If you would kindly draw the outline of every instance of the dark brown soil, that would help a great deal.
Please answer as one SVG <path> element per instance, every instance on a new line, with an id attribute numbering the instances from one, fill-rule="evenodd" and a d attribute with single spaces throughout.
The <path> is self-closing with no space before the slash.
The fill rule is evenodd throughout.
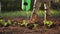
<path id="1" fill-rule="evenodd" d="M 15 26 L 2 27 L 0 27 L 0 34 L 60 34 L 60 18 L 59 17 L 57 18 L 50 18 L 52 22 L 53 21 L 55 25 L 53 28 L 47 28 L 47 27 L 43 25 L 41 27 L 41 25 L 37 27 L 32 29 L 28 29 L 27 27 Z M 19 18 L 15 17 L 17 18 L 12 18 L 12 20 L 14 20 L 21 21 L 25 18 Z M 43 18 L 39 18 L 37 21 L 39 22 L 39 24 L 43 23 L 42 20 L 43 22 Z M 6 19 L 7 19 L 7 18 L 6 17 Z M 8 19 L 9 19 L 9 18 L 8 17 Z M 20 20 L 20 19 L 21 19 L 22 20 Z"/>

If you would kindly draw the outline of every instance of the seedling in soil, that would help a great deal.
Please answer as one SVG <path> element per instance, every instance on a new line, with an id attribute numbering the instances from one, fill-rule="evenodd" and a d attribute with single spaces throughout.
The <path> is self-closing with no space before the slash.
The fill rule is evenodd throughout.
<path id="1" fill-rule="evenodd" d="M 34 28 L 36 28 L 38 25 L 39 24 L 34 24 Z"/>
<path id="2" fill-rule="evenodd" d="M 1 18 L 0 23 L 0 25 L 5 26 L 8 24 L 3 20 Z"/>
<path id="3" fill-rule="evenodd" d="M 38 24 L 27 24 L 29 23 L 25 20 L 24 19 L 21 25 L 25 25 L 23 26 L 30 28 L 28 29 L 36 28 Z"/>
<path id="4" fill-rule="evenodd" d="M 12 24 L 10 19 L 9 21 L 8 19 L 8 23 L 9 25 Z"/>
<path id="5" fill-rule="evenodd" d="M 27 27 L 28 22 L 25 20 L 23 20 L 21 25 L 25 25 L 23 26 Z"/>
<path id="6" fill-rule="evenodd" d="M 7 26 L 11 24 L 11 21 L 9 19 L 6 23 L 5 20 L 1 19 L 0 21 L 0 25 L 5 26 Z"/>
<path id="7" fill-rule="evenodd" d="M 5 20 L 0 19 L 0 23 L 1 22 Z"/>
<path id="8" fill-rule="evenodd" d="M 51 27 L 52 24 L 53 26 L 53 22 L 52 21 L 44 20 L 44 25 L 48 25 L 46 26 Z"/>

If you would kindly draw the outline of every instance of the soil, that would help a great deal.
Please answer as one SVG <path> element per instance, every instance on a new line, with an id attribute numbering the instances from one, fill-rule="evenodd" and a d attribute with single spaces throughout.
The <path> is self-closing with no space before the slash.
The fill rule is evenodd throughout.
<path id="1" fill-rule="evenodd" d="M 0 27 L 0 34 L 60 34 L 60 18 L 59 17 L 56 17 L 56 18 L 52 17 L 49 19 L 54 22 L 55 26 L 53 26 L 52 28 L 49 28 L 43 25 L 42 23 L 44 22 L 42 22 L 43 21 L 43 18 L 38 18 L 37 20 L 39 23 L 40 24 L 38 27 L 32 29 L 30 29 L 26 27 L 22 27 L 17 25 L 17 26 L 12 26 L 11 24 L 10 26 L 7 27 Z M 8 18 L 8 17 L 5 17 L 4 19 L 7 20 L 9 19 L 14 21 L 18 21 L 18 22 L 22 21 L 22 20 L 27 18 L 15 17 L 15 18 Z M 41 24 L 42 24 L 42 25 Z"/>

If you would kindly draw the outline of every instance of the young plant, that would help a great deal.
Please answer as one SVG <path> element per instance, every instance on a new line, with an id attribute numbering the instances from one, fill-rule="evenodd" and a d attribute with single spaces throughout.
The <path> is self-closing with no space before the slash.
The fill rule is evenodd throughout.
<path id="1" fill-rule="evenodd" d="M 3 24 L 5 25 L 3 26 L 7 26 L 11 25 L 11 20 L 9 20 Z"/>
<path id="2" fill-rule="evenodd" d="M 5 20 L 1 19 L 0 21 L 0 25 L 5 26 L 7 26 L 11 24 L 11 21 L 9 19 L 6 23 Z"/>
<path id="3" fill-rule="evenodd" d="M 39 24 L 34 24 L 34 28 L 36 28 L 38 25 Z"/>
<path id="4" fill-rule="evenodd" d="M 27 27 L 28 22 L 25 20 L 23 20 L 21 25 L 25 25 L 23 26 Z"/>
<path id="5" fill-rule="evenodd" d="M 5 26 L 8 24 L 2 19 L 0 21 L 0 25 Z"/>
<path id="6" fill-rule="evenodd" d="M 44 20 L 44 25 L 47 25 L 49 27 L 54 24 L 53 23 L 52 21 Z"/>
<path id="7" fill-rule="evenodd" d="M 5 23 L 7 23 L 7 25 L 11 25 L 11 23 L 12 25 L 11 20 L 9 20 Z"/>
<path id="8" fill-rule="evenodd" d="M 8 24 L 11 24 L 11 20 L 8 20 Z"/>

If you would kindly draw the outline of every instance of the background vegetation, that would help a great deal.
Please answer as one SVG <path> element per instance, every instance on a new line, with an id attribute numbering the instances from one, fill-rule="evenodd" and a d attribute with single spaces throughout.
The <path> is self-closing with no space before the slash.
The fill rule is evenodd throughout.
<path id="1" fill-rule="evenodd" d="M 1 5 L 2 9 L 1 8 L 2 12 L 5 11 L 12 11 L 23 10 L 21 9 L 22 1 L 23 0 L 1 0 L 1 3 L 2 7 Z M 50 7 L 54 9 L 57 10 L 60 9 L 60 0 L 51 0 L 51 6 L 53 7 Z M 33 6 L 34 0 L 31 0 L 31 9 L 30 10 L 34 9 L 33 8 Z M 43 9 L 43 5 L 42 3 L 41 9 Z M 57 8 L 58 9 L 56 9 L 56 8 Z"/>
<path id="2" fill-rule="evenodd" d="M 1 0 L 1 11 L 0 16 L 12 16 L 10 17 L 17 16 L 26 16 L 27 15 L 26 12 L 26 11 L 22 11 L 21 7 L 22 3 L 22 0 Z M 51 3 L 51 7 L 52 11 L 51 9 L 51 15 L 55 16 L 59 16 L 60 14 L 60 0 L 52 0 Z M 43 16 L 44 14 L 44 12 L 43 7 L 44 7 L 42 3 L 41 10 L 38 12 L 39 16 Z M 34 0 L 32 0 L 31 3 L 31 9 L 28 11 L 27 11 L 29 14 L 28 15 L 30 16 L 32 12 L 31 10 L 33 9 L 33 4 Z"/>

